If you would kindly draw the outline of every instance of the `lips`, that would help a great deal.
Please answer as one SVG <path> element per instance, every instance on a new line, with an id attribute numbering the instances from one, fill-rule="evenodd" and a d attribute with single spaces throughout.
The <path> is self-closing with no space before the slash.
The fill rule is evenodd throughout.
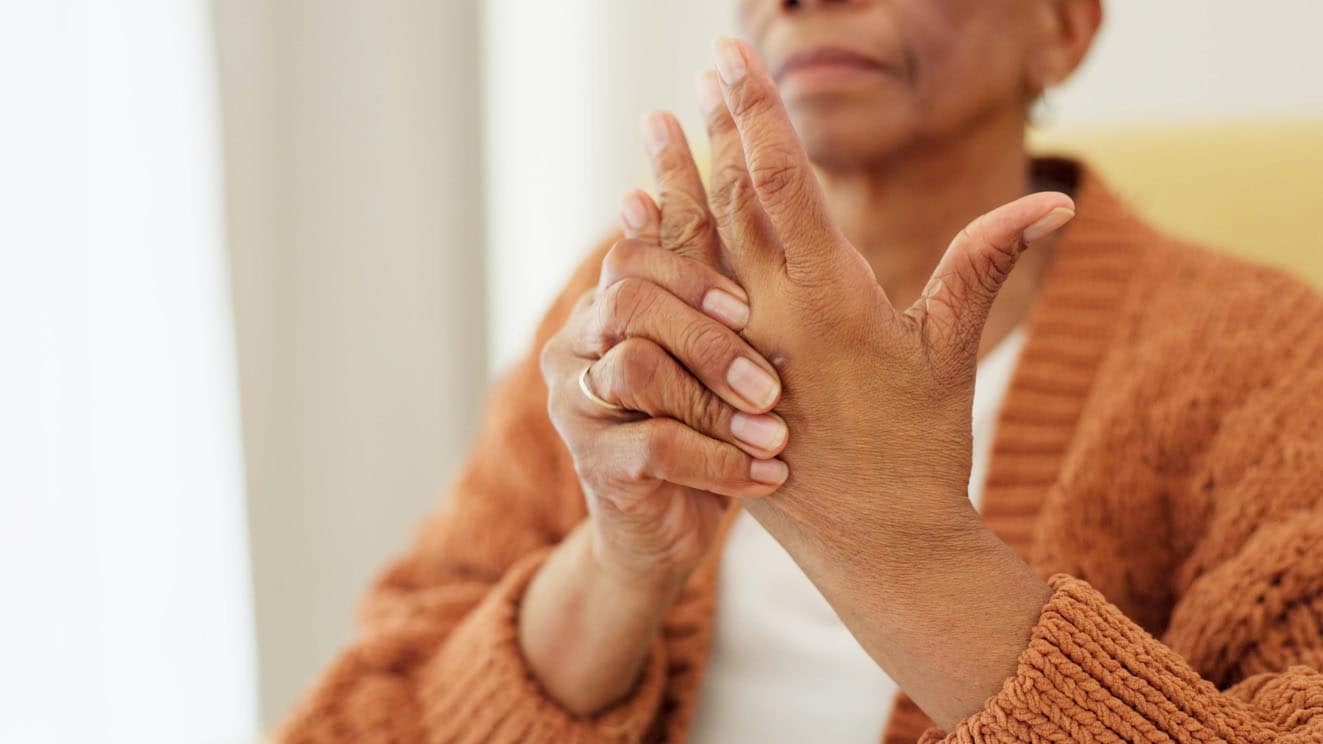
<path id="1" fill-rule="evenodd" d="M 891 69 L 880 61 L 863 54 L 839 47 L 822 47 L 795 53 L 789 56 L 776 67 L 773 74 L 774 79 L 779 83 L 786 77 L 796 72 L 817 68 L 837 67 L 866 71 L 886 71 Z"/>

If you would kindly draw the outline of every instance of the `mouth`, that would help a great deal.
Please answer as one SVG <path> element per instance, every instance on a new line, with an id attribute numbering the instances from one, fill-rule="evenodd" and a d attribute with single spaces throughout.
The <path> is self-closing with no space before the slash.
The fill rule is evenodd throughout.
<path id="1" fill-rule="evenodd" d="M 879 60 L 854 51 L 838 47 L 821 47 L 794 53 L 786 58 L 774 68 L 773 77 L 777 84 L 781 85 L 792 79 L 821 83 L 840 82 L 894 72 L 892 68 Z"/>

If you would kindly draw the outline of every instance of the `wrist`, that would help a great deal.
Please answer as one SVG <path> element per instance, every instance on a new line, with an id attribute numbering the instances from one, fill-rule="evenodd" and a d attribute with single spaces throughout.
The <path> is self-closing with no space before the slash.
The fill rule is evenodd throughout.
<path id="1" fill-rule="evenodd" d="M 986 525 L 963 491 L 957 494 L 950 489 L 939 489 L 891 506 L 890 518 L 879 520 L 879 526 L 868 537 L 874 542 L 889 546 L 887 564 L 899 572 L 926 572 L 939 565 L 967 559 L 986 550 L 992 541 L 999 541 Z M 846 544 L 841 550 L 857 554 L 857 547 Z"/>
<path id="2" fill-rule="evenodd" d="M 901 578 L 926 571 L 933 565 L 976 553 L 997 540 L 969 501 L 967 493 L 948 484 L 909 489 L 904 496 L 894 494 L 894 486 L 873 490 L 839 488 L 833 491 L 799 494 L 792 500 L 782 500 L 782 494 L 749 503 L 745 507 L 796 558 L 822 564 L 823 569 L 835 573 L 855 566 L 879 578 Z"/>
<path id="3" fill-rule="evenodd" d="M 592 555 L 591 528 L 586 522 L 564 540 L 548 559 L 526 589 L 518 610 L 518 641 L 531 671 L 551 698 L 575 715 L 590 716 L 626 698 L 634 687 L 675 595 L 658 588 L 624 584 L 615 573 L 605 570 Z"/>
<path id="4" fill-rule="evenodd" d="M 622 606 L 636 608 L 656 607 L 662 615 L 667 610 L 689 577 L 690 570 L 662 561 L 641 561 L 620 559 L 591 525 L 583 533 L 583 548 L 580 553 L 582 566 L 592 585 L 599 587 L 604 596 L 609 596 Z"/>
<path id="5" fill-rule="evenodd" d="M 828 548 L 843 567 L 859 577 L 872 574 L 879 585 L 924 585 L 933 577 L 951 570 L 960 570 L 981 564 L 989 554 L 997 552 L 1004 544 L 987 526 L 963 494 L 960 502 L 935 498 L 925 505 L 897 506 L 887 517 L 856 529 L 837 530 L 835 535 L 827 538 Z"/>

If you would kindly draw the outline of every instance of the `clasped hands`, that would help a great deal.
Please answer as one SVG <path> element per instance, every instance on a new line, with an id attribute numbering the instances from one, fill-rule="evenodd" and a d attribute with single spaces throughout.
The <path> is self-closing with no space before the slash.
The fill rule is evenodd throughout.
<path id="1" fill-rule="evenodd" d="M 764 65 L 746 45 L 725 38 L 716 44 L 717 68 L 699 77 L 712 163 L 706 190 L 678 122 L 666 113 L 649 117 L 643 138 L 658 183 L 659 205 L 637 191 L 622 203 L 627 236 L 606 255 L 597 288 L 582 298 L 568 323 L 542 351 L 551 418 L 572 453 L 590 509 L 594 557 L 628 583 L 679 587 L 710 546 L 728 499 L 739 499 L 800 564 L 869 653 L 938 723 L 950 725 L 974 710 L 1005 676 L 1048 589 L 984 527 L 966 498 L 971 454 L 970 414 L 979 341 L 992 300 L 1026 246 L 1054 232 L 1073 216 L 1073 203 L 1064 193 L 1033 193 L 981 216 L 954 238 L 919 300 L 907 308 L 894 308 L 865 260 L 835 227 L 814 173 Z M 946 629 L 947 652 L 932 649 L 931 626 L 954 623 L 973 611 L 992 627 L 1012 626 L 1004 649 L 987 650 L 986 628 L 963 640 Z M 942 653 L 973 654 L 987 672 L 953 675 Z M 1003 602 L 966 587 L 979 586 L 1014 597 Z"/>

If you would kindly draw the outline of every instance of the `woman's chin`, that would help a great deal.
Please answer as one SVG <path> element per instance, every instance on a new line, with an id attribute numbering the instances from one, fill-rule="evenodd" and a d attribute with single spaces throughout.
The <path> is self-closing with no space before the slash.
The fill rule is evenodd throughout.
<path id="1" fill-rule="evenodd" d="M 850 169 L 864 167 L 890 159 L 912 138 L 913 126 L 893 110 L 881 111 L 874 107 L 836 107 L 830 111 L 815 107 L 793 107 L 791 114 L 796 129 L 811 159 L 817 166 L 827 169 Z"/>

